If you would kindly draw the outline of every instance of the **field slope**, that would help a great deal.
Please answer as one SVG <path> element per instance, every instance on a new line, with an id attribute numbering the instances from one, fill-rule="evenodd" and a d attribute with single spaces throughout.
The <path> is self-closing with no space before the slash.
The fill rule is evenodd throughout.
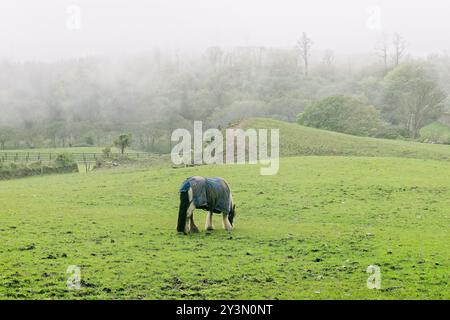
<path id="1" fill-rule="evenodd" d="M 420 131 L 420 135 L 422 140 L 427 140 L 432 142 L 446 144 L 450 144 L 450 126 L 439 122 L 435 122 L 423 127 Z"/>
<path id="2" fill-rule="evenodd" d="M 422 143 L 397 140 L 380 139 L 355 136 L 312 128 L 301 126 L 297 124 L 269 119 L 257 118 L 243 121 L 240 126 L 244 128 L 280 128 L 280 148 L 282 156 L 317 155 L 371 156 L 380 157 L 401 157 L 427 159 L 450 160 L 450 146 L 446 145 L 435 145 Z"/>
<path id="3" fill-rule="evenodd" d="M 449 276 L 450 264 L 449 227 L 450 209 L 450 162 L 418 159 L 348 157 L 311 157 L 282 158 L 279 175 L 260 177 L 258 165 L 206 166 L 180 169 L 158 168 L 38 177 L 0 182 L 0 299 L 28 298 L 139 299 L 334 299 L 450 298 Z M 185 236 L 176 235 L 175 229 L 178 201 L 178 186 L 189 175 L 225 176 L 233 189 L 238 208 L 235 230 L 230 234 L 221 229 L 220 219 L 215 218 L 216 231 Z M 66 289 L 67 269 L 71 264 L 81 267 L 81 290 L 73 291 Z M 368 265 L 380 266 L 382 279 L 381 290 L 369 290 L 366 285 Z M 345 136 L 336 135 L 336 147 L 346 145 Z M 203 226 L 205 214 L 201 212 L 195 214 L 198 225 Z M 295 125 L 287 125 L 283 132 L 296 132 Z M 314 131 L 319 139 L 327 133 Z M 292 155 L 301 150 L 293 146 Z"/>

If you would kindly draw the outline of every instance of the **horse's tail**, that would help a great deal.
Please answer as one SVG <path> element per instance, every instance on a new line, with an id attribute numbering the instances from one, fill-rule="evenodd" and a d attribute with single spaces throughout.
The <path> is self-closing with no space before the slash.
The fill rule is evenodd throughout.
<path id="1" fill-rule="evenodd" d="M 177 227 L 177 231 L 180 232 L 184 232 L 185 230 L 186 221 L 187 215 L 187 211 L 190 204 L 188 191 L 181 191 L 180 194 L 180 200 L 179 213 Z"/>
<path id="2" fill-rule="evenodd" d="M 233 221 L 236 213 L 235 210 L 235 206 L 232 195 L 231 190 L 230 191 L 230 211 L 228 215 L 228 219 L 231 225 L 233 226 Z"/>

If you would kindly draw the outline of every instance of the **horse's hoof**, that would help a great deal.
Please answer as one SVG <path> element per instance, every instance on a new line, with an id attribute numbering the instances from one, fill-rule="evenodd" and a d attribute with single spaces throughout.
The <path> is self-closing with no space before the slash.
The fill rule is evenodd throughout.
<path id="1" fill-rule="evenodd" d="M 199 229 L 195 227 L 196 228 L 192 228 L 191 230 L 191 233 L 199 233 Z"/>

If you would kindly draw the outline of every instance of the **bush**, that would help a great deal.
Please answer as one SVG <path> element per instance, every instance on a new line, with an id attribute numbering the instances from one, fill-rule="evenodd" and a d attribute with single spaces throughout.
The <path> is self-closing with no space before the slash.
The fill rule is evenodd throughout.
<path id="1" fill-rule="evenodd" d="M 111 156 L 111 148 L 109 147 L 105 147 L 102 151 L 105 158 L 110 158 Z"/>
<path id="2" fill-rule="evenodd" d="M 55 160 L 55 163 L 56 167 L 70 167 L 74 165 L 76 165 L 76 161 L 74 159 L 72 154 L 66 153 L 61 153 L 63 154 L 59 154 Z"/>
<path id="3" fill-rule="evenodd" d="M 298 118 L 298 123 L 307 126 L 327 130 L 362 136 L 373 136 L 382 127 L 382 123 L 379 117 L 378 111 L 372 106 L 368 106 L 353 98 L 344 96 L 332 96 L 319 101 L 306 109 L 304 113 L 300 114 Z"/>
<path id="4" fill-rule="evenodd" d="M 372 133 L 371 136 L 376 138 L 387 139 L 404 139 L 404 137 L 406 133 L 404 128 L 402 127 L 391 126 L 387 124 L 385 124 L 377 130 Z"/>
<path id="5" fill-rule="evenodd" d="M 78 172 L 78 167 L 76 163 L 69 164 L 67 161 L 65 166 L 49 165 L 43 165 L 40 161 L 35 163 L 27 164 L 5 163 L 0 163 L 0 179 L 10 179 L 26 177 L 38 175 L 46 174 L 67 173 Z"/>

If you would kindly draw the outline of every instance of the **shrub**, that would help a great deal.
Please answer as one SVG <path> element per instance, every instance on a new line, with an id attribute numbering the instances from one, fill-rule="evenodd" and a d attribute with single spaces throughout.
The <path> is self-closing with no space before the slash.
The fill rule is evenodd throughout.
<path id="1" fill-rule="evenodd" d="M 300 114 L 298 118 L 298 123 L 302 125 L 333 131 L 356 135 L 365 136 L 374 135 L 382 125 L 378 112 L 373 106 L 368 106 L 353 98 L 344 96 L 332 96 L 319 101 L 306 109 L 304 113 Z"/>
<path id="2" fill-rule="evenodd" d="M 404 127 L 392 126 L 385 124 L 379 128 L 370 135 L 377 138 L 388 139 L 404 139 L 404 137 L 406 133 Z"/>
<path id="3" fill-rule="evenodd" d="M 46 174 L 67 173 L 78 172 L 78 166 L 74 161 L 71 165 L 67 160 L 64 166 L 51 165 L 44 165 L 40 162 L 28 164 L 4 163 L 0 163 L 0 179 L 9 179 L 26 177 L 38 175 Z"/>
<path id="4" fill-rule="evenodd" d="M 102 151 L 105 158 L 110 158 L 111 154 L 111 148 L 109 147 L 105 147 Z"/>
<path id="5" fill-rule="evenodd" d="M 72 154 L 66 153 L 60 153 L 55 160 L 55 163 L 56 167 L 70 167 L 74 165 L 76 165 L 76 163 L 74 159 Z"/>

